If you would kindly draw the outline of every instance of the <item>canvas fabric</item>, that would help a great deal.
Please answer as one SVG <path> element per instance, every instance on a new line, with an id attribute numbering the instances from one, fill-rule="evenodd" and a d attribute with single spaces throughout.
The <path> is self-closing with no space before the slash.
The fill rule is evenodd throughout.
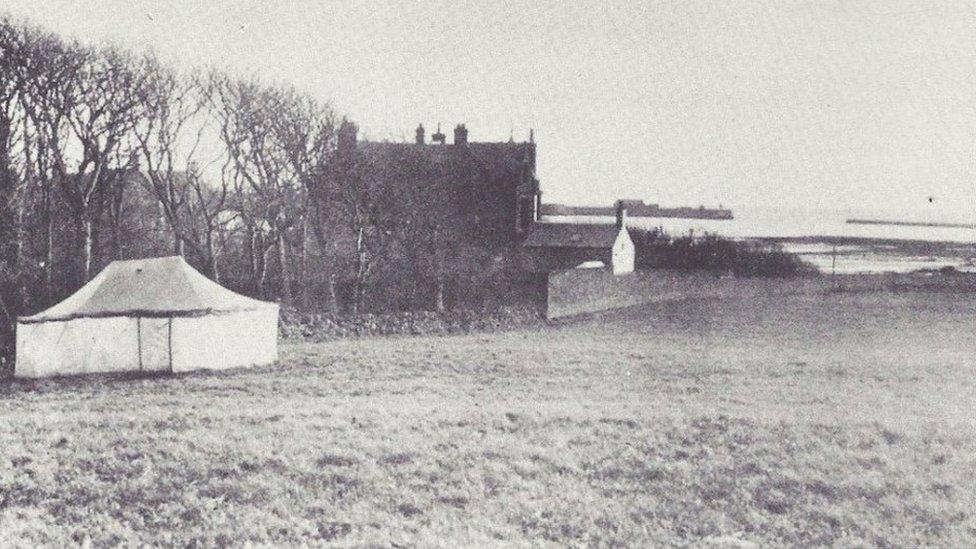
<path id="1" fill-rule="evenodd" d="M 18 319 L 15 377 L 40 377 L 94 373 L 129 372 L 177 372 L 201 369 L 221 369 L 273 363 L 277 358 L 277 339 L 278 305 L 241 296 L 211 281 L 177 257 L 114 262 L 80 290 L 60 303 L 36 315 Z"/>

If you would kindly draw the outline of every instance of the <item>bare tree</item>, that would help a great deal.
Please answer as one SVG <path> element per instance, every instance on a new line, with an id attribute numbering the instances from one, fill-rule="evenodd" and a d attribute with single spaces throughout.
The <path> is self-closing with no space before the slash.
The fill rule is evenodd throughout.
<path id="1" fill-rule="evenodd" d="M 265 108 L 262 96 L 264 91 L 256 81 L 235 80 L 221 73 L 212 73 L 208 76 L 213 85 L 210 98 L 221 141 L 224 146 L 228 161 L 226 172 L 232 181 L 235 192 L 236 208 L 246 232 L 250 255 L 252 281 L 260 295 L 267 297 L 267 268 L 269 261 L 268 255 L 277 243 L 277 224 L 268 223 L 268 217 L 278 218 L 269 199 L 276 182 L 271 180 L 277 173 L 277 169 L 266 173 L 265 162 L 261 162 L 269 148 L 268 139 L 267 115 L 261 111 Z"/>
<path id="2" fill-rule="evenodd" d="M 327 157 L 331 138 L 332 112 L 290 88 L 266 86 L 254 80 L 238 80 L 217 76 L 212 96 L 221 137 L 232 166 L 243 222 L 256 237 L 251 240 L 260 250 L 254 250 L 255 260 L 260 256 L 260 269 L 259 287 L 265 292 L 269 250 L 276 249 L 281 283 L 280 296 L 283 303 L 292 304 L 296 275 L 294 251 L 297 244 L 301 258 L 304 254 L 308 224 L 306 193 L 309 183 Z"/>
<path id="3" fill-rule="evenodd" d="M 34 43 L 31 56 L 25 60 L 24 73 L 31 87 L 29 112 L 40 132 L 51 156 L 51 172 L 82 236 L 80 245 L 82 274 L 86 281 L 91 275 L 96 221 L 99 215 L 97 193 L 111 176 L 110 162 L 136 124 L 141 106 L 138 92 L 147 71 L 129 55 L 114 49 L 95 50 L 74 44 L 65 44 L 51 37 L 39 36 Z"/>
<path id="4" fill-rule="evenodd" d="M 16 307 L 8 303 L 15 294 L 20 302 L 26 299 L 22 269 L 23 262 L 25 197 L 26 187 L 22 172 L 17 167 L 23 165 L 23 158 L 18 153 L 18 149 L 25 146 L 26 129 L 23 125 L 26 119 L 21 106 L 22 82 L 16 77 L 23 36 L 22 30 L 3 17 L 0 21 L 0 310 L 6 327 L 0 328 L 0 332 L 7 333 L 7 327 L 12 326 L 14 319 L 11 309 Z"/>
<path id="5" fill-rule="evenodd" d="M 219 279 L 218 258 L 226 243 L 230 224 L 235 221 L 235 215 L 228 215 L 226 209 L 231 181 L 227 173 L 227 159 L 218 185 L 210 186 L 197 158 L 201 144 L 211 127 L 212 85 L 218 80 L 198 72 L 183 75 L 160 65 L 155 58 L 148 57 L 145 64 L 153 68 L 142 89 L 145 112 L 134 132 L 140 157 L 145 164 L 150 190 L 157 199 L 172 235 L 174 252 L 182 256 L 187 249 L 202 262 L 210 278 Z"/>
<path id="6" fill-rule="evenodd" d="M 278 92 L 279 107 L 275 130 L 276 144 L 281 149 L 298 184 L 299 198 L 299 227 L 295 234 L 299 251 L 299 269 L 302 282 L 301 303 L 305 309 L 311 308 L 312 280 L 311 258 L 309 252 L 313 234 L 318 250 L 319 266 L 325 269 L 326 300 L 325 309 L 334 310 L 336 306 L 335 291 L 335 271 L 333 257 L 328 250 L 333 241 L 328 236 L 334 205 L 326 189 L 328 181 L 327 176 L 335 151 L 335 118 L 330 108 L 293 89 L 283 89 Z"/>
<path id="7" fill-rule="evenodd" d="M 222 171 L 218 186 L 210 184 L 196 164 L 191 163 L 186 172 L 182 184 L 187 197 L 184 206 L 181 225 L 181 237 L 191 250 L 203 263 L 205 272 L 215 281 L 220 282 L 219 260 L 239 221 L 239 213 L 227 209 L 228 200 L 232 181 L 227 174 L 227 165 Z"/>
<path id="8" fill-rule="evenodd" d="M 9 36 L 17 39 L 8 42 L 5 58 L 10 62 L 8 66 L 20 89 L 19 103 L 25 114 L 23 124 L 25 178 L 28 185 L 39 190 L 44 228 L 44 251 L 42 264 L 44 272 L 44 301 L 49 303 L 53 294 L 54 253 L 55 199 L 53 166 L 56 158 L 67 157 L 68 132 L 64 106 L 75 101 L 76 89 L 74 85 L 75 77 L 83 58 L 77 48 L 70 47 L 55 36 L 31 27 L 23 26 Z"/>
<path id="9" fill-rule="evenodd" d="M 91 278 L 92 271 L 93 231 L 98 213 L 92 202 L 96 194 L 114 174 L 110 169 L 110 161 L 135 127 L 143 107 L 138 94 L 148 73 L 145 66 L 136 62 L 131 56 L 116 50 L 109 49 L 89 53 L 78 80 L 81 100 L 69 106 L 67 117 L 71 133 L 82 151 L 75 171 L 69 171 L 64 161 L 55 162 L 55 167 L 64 198 L 73 211 L 83 233 L 84 240 L 82 249 L 83 273 L 86 280 Z"/>
<path id="10" fill-rule="evenodd" d="M 341 229 L 332 235 L 336 242 L 350 237 L 354 243 L 353 264 L 352 313 L 358 312 L 364 303 L 373 261 L 371 230 L 376 222 L 373 211 L 376 204 L 371 193 L 377 179 L 381 180 L 390 174 L 365 174 L 359 161 L 360 153 L 357 143 L 358 126 L 344 118 L 339 127 L 335 152 L 331 164 L 328 168 L 325 186 L 317 203 L 330 203 L 338 206 L 322 211 L 332 218 L 333 225 Z"/>
<path id="11" fill-rule="evenodd" d="M 184 76 L 159 64 L 155 58 L 147 57 L 146 63 L 151 69 L 141 90 L 141 100 L 146 110 L 133 131 L 140 159 L 144 162 L 151 191 L 158 200 L 164 217 L 172 233 L 174 254 L 183 255 L 188 238 L 187 218 L 184 211 L 190 196 L 188 177 L 191 168 L 196 168 L 195 156 L 206 128 L 208 96 L 204 80 L 196 73 Z"/>

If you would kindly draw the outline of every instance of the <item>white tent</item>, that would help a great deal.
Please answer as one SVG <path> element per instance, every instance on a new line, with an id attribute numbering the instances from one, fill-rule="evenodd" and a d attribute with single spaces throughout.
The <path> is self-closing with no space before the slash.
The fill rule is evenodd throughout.
<path id="1" fill-rule="evenodd" d="M 178 372 L 199 369 L 220 369 L 272 363 L 277 359 L 277 335 L 278 305 L 249 298 L 235 293 L 211 281 L 188 265 L 181 257 L 161 258 L 113 262 L 87 284 L 62 302 L 36 315 L 17 319 L 15 377 L 39 377 L 100 372 L 143 371 Z"/>

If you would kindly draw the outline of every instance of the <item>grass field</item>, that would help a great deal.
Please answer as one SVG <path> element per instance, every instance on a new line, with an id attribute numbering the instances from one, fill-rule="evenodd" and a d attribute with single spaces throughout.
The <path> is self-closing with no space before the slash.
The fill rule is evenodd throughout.
<path id="1" fill-rule="evenodd" d="M 154 379 L 88 379 L 6 384 L 0 390 L 0 546 L 74 543 L 235 545 L 241 543 L 411 546 L 504 545 L 759 545 L 976 546 L 976 297 L 940 294 L 835 294 L 827 296 L 683 303 L 639 308 L 561 325 L 487 335 L 399 338 L 282 345 L 280 365 L 255 370 Z"/>

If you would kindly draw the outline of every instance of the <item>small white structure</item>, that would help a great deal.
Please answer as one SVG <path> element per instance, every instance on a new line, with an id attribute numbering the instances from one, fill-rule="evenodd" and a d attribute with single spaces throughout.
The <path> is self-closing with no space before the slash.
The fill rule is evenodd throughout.
<path id="1" fill-rule="evenodd" d="M 630 273 L 635 270 L 635 259 L 636 253 L 635 246 L 626 228 L 622 228 L 618 233 L 613 244 L 611 256 L 611 266 L 613 274 L 617 275 Z"/>
<path id="2" fill-rule="evenodd" d="M 271 363 L 277 360 L 278 305 L 249 298 L 226 289 L 202 275 L 177 256 L 152 259 L 113 262 L 87 284 L 62 302 L 38 314 L 17 319 L 15 376 L 30 378 L 103 372 L 179 372 L 200 369 L 222 369 Z"/>

